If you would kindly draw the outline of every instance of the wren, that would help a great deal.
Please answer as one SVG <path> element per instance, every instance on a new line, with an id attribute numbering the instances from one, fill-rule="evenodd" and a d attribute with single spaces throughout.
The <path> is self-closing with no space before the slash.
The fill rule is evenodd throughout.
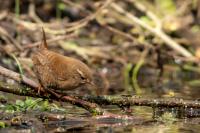
<path id="1" fill-rule="evenodd" d="M 42 42 L 39 46 L 38 50 L 33 54 L 32 59 L 34 66 L 33 68 L 41 86 L 41 88 L 46 89 L 50 88 L 56 91 L 65 91 L 75 89 L 84 85 L 94 85 L 93 81 L 92 72 L 88 66 L 86 64 L 79 60 L 74 58 L 61 55 L 52 51 L 48 50 L 46 39 L 46 35 L 45 34 L 44 29 L 42 29 L 43 35 L 43 40 Z"/>

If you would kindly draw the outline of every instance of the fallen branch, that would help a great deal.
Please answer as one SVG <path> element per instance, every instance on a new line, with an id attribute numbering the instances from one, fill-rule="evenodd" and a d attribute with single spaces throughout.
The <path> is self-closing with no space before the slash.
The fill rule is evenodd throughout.
<path id="1" fill-rule="evenodd" d="M 39 84 L 38 84 L 32 80 L 24 76 L 12 71 L 1 66 L 0 67 L 0 75 L 3 75 L 16 81 L 20 83 L 23 83 L 35 89 L 35 90 L 39 90 L 37 89 L 39 86 Z"/>
<path id="2" fill-rule="evenodd" d="M 80 98 L 83 100 L 84 100 L 96 103 L 100 105 L 116 105 L 120 107 L 138 106 L 142 106 L 157 107 L 164 107 L 171 108 L 175 107 L 192 108 L 199 108 L 200 110 L 200 101 L 189 100 L 185 100 L 176 98 L 160 99 L 144 98 L 143 98 L 136 96 L 85 96 L 81 97 L 78 98 Z"/>

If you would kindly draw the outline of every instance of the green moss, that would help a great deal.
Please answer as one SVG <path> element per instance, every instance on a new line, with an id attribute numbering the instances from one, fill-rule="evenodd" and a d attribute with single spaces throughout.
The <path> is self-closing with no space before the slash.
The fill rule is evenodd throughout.
<path id="1" fill-rule="evenodd" d="M 0 121 L 0 128 L 5 128 L 6 126 L 6 124 L 4 122 Z"/>
<path id="2" fill-rule="evenodd" d="M 3 107 L 2 108 L 7 112 L 13 113 L 16 112 L 24 112 L 29 110 L 33 110 L 50 111 L 60 111 L 65 112 L 65 109 L 63 108 L 58 107 L 57 105 L 53 103 L 51 104 L 47 101 L 49 100 L 44 100 L 40 98 L 36 99 L 31 98 L 27 96 L 25 101 L 20 100 L 16 100 L 15 104 L 8 104 Z"/>

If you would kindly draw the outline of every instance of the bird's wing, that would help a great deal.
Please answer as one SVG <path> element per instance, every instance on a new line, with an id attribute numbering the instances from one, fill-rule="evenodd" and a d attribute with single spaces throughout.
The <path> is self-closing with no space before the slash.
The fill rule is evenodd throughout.
<path id="1" fill-rule="evenodd" d="M 69 64 L 71 63 L 63 60 L 65 59 L 61 58 L 54 58 L 54 60 L 50 62 L 50 65 L 51 71 L 58 81 L 59 80 L 64 81 L 69 79 L 73 76 L 72 73 L 73 69 L 71 68 L 73 68 L 73 64 Z"/>

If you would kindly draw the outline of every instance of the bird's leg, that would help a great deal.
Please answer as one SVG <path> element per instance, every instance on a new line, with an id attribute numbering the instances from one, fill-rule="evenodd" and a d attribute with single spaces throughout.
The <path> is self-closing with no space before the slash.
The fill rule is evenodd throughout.
<path id="1" fill-rule="evenodd" d="M 59 102 L 61 107 L 63 107 L 62 100 L 62 98 L 66 95 L 58 93 L 55 91 L 54 92 L 52 88 L 48 88 L 50 89 L 46 89 L 48 93 L 49 93 L 53 95 L 57 98 Z"/>
<path id="2" fill-rule="evenodd" d="M 45 92 L 45 91 L 44 87 L 40 84 L 38 88 L 38 94 L 40 95 L 41 92 Z"/>

